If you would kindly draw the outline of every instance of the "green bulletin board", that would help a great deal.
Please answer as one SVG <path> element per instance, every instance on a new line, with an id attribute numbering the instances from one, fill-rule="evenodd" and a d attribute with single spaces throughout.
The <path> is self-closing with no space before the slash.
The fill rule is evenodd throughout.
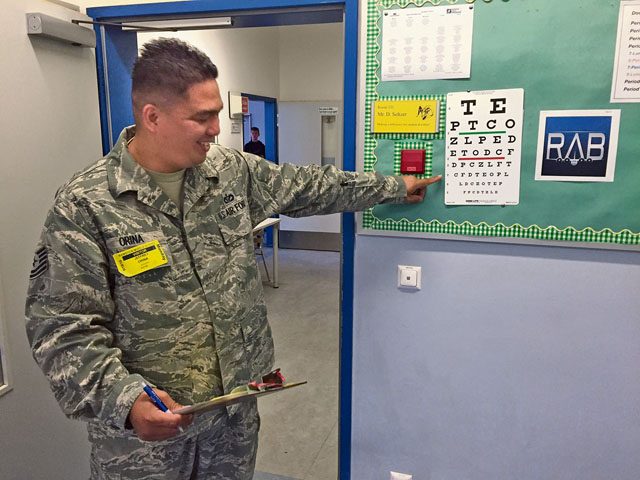
<path id="1" fill-rule="evenodd" d="M 425 203 L 410 206 L 378 205 L 361 216 L 363 231 L 417 232 L 439 234 L 627 245 L 640 245 L 640 103 L 610 103 L 611 88 L 619 9 L 619 0 L 439 0 L 410 2 L 406 0 L 369 0 L 367 23 L 364 170 L 392 174 L 399 174 L 399 151 L 403 148 L 424 148 L 427 153 L 427 174 L 444 174 L 445 164 L 444 121 L 442 133 L 434 135 L 371 134 L 371 110 L 373 100 L 442 98 L 440 113 L 446 112 L 445 97 L 450 92 L 525 88 L 519 204 L 512 206 L 445 206 L 443 182 L 430 189 Z M 408 8 L 471 3 L 475 5 L 471 73 L 471 78 L 450 80 L 380 81 L 382 12 L 387 9 Z M 591 110 L 595 109 L 621 109 L 621 115 L 614 182 L 566 182 L 534 181 L 540 110 Z"/>

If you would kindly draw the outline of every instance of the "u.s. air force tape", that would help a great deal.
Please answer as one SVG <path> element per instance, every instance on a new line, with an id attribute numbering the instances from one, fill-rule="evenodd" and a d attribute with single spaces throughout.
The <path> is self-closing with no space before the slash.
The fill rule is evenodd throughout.
<path id="1" fill-rule="evenodd" d="M 48 252 L 46 247 L 40 247 L 35 253 L 32 268 L 30 274 L 30 280 L 36 279 L 47 271 L 49 267 L 48 256 Z"/>

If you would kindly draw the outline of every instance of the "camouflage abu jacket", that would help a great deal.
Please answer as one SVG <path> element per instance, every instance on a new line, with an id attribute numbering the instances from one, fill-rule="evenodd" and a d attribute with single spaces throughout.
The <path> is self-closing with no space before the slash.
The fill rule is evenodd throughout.
<path id="1" fill-rule="evenodd" d="M 66 415 L 121 430 L 144 381 L 167 391 L 178 403 L 189 404 L 222 394 L 271 370 L 273 362 L 273 344 L 253 248 L 252 227 L 275 213 L 298 216 L 358 210 L 386 201 L 400 201 L 407 193 L 403 182 L 394 177 L 340 171 L 332 167 L 276 165 L 255 156 L 212 145 L 203 164 L 185 173 L 183 214 L 127 152 L 126 143 L 135 133 L 132 127 L 124 130 L 113 150 L 104 158 L 77 174 L 59 192 L 47 217 L 34 262 L 26 305 L 27 331 L 35 359 L 48 378 L 57 399 Z M 141 273 L 126 269 L 136 255 L 147 256 Z"/>

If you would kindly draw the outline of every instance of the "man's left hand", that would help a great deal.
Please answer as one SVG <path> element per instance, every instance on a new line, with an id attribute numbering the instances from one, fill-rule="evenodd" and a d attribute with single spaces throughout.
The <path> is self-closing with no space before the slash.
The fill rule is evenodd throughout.
<path id="1" fill-rule="evenodd" d="M 407 195 L 405 198 L 405 203 L 418 203 L 423 201 L 425 197 L 428 185 L 430 185 L 438 182 L 442 179 L 442 175 L 420 179 L 414 176 L 408 175 L 402 177 L 405 183 L 407 190 Z"/>

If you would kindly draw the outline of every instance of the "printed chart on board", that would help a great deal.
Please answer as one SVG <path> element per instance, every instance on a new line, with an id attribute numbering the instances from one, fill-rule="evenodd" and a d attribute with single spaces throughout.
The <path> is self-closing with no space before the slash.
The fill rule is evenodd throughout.
<path id="1" fill-rule="evenodd" d="M 385 10 L 383 15 L 382 66 L 382 81 L 456 78 L 470 78 L 474 5 L 453 6 L 449 5 L 440 7 Z"/>
<path id="2" fill-rule="evenodd" d="M 524 89 L 508 89 L 508 90 L 450 93 L 447 97 L 446 158 L 445 173 L 445 204 L 450 205 L 515 205 L 519 203 L 522 125 L 524 94 Z"/>

